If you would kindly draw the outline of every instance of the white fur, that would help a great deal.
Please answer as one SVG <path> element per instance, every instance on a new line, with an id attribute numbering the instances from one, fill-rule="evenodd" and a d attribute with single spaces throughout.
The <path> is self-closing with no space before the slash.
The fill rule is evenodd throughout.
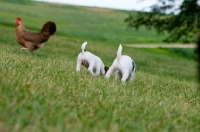
<path id="1" fill-rule="evenodd" d="M 85 51 L 85 47 L 87 44 L 87 42 L 84 42 L 81 47 L 82 51 L 81 52 L 78 56 L 77 61 L 76 71 L 80 71 L 82 65 L 85 66 L 92 75 L 99 75 L 100 73 L 104 75 L 105 75 L 105 69 L 104 69 L 105 67 L 101 59 L 97 56 L 91 53 L 92 52 Z"/>
<path id="2" fill-rule="evenodd" d="M 116 79 L 120 77 L 121 77 L 121 81 L 125 83 L 125 81 L 129 79 L 131 82 L 134 78 L 134 75 L 136 71 L 136 66 L 134 62 L 131 58 L 132 57 L 130 57 L 126 55 L 121 55 L 122 49 L 122 47 L 120 43 L 117 53 L 117 56 L 112 65 L 107 72 L 105 76 L 107 78 L 109 78 L 110 77 L 112 73 L 116 72 Z M 133 66 L 134 63 L 134 68 Z"/>

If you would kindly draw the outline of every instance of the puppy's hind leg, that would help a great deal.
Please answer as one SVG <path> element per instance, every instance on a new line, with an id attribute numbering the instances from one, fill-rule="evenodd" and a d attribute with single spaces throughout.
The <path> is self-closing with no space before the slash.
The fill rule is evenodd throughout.
<path id="1" fill-rule="evenodd" d="M 115 79 L 121 78 L 122 76 L 121 72 L 118 70 L 116 70 L 115 75 Z"/>
<path id="2" fill-rule="evenodd" d="M 130 76 L 129 79 L 131 81 L 134 79 L 135 71 L 133 71 Z"/>
<path id="3" fill-rule="evenodd" d="M 124 84 L 126 80 L 127 80 L 129 76 L 129 72 L 130 71 L 126 70 L 122 72 L 122 78 L 121 80 Z"/>
<path id="4" fill-rule="evenodd" d="M 134 62 L 132 62 L 133 66 L 133 68 L 130 76 L 129 79 L 131 82 L 134 78 L 134 77 L 136 70 L 136 66 Z"/>

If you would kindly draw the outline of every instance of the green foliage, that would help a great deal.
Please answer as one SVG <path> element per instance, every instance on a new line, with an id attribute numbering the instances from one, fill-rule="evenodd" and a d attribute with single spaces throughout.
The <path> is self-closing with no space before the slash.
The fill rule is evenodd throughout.
<path id="1" fill-rule="evenodd" d="M 166 32 L 170 34 L 164 41 L 167 42 L 174 42 L 179 41 L 184 43 L 195 42 L 196 42 L 196 36 L 198 32 L 199 34 L 199 30 L 197 27 L 197 20 L 199 15 L 200 9 L 199 5 L 197 4 L 198 0 L 184 0 L 180 7 L 177 9 L 181 12 L 174 14 L 174 12 L 172 12 L 166 15 L 166 12 L 170 10 L 174 11 L 176 9 L 172 10 L 172 9 L 175 5 L 175 1 L 173 0 L 168 0 L 168 2 L 165 1 L 167 0 L 159 0 L 161 4 L 161 6 L 155 5 L 151 7 L 151 12 L 138 12 L 136 16 L 134 12 L 134 14 L 130 14 L 128 18 L 125 19 L 125 22 L 127 22 L 129 26 L 134 28 L 139 29 L 139 27 L 144 26 L 148 28 L 146 29 L 155 29 L 158 33 L 162 33 Z"/>
<path id="2" fill-rule="evenodd" d="M 175 54 L 186 58 L 189 59 L 197 60 L 197 55 L 196 50 L 192 49 L 180 48 L 166 48 L 165 50 L 169 51 L 170 53 L 174 53 Z"/>
<path id="3" fill-rule="evenodd" d="M 44 131 L 53 132 L 73 131 L 71 132 L 84 131 L 120 131 L 124 132 L 141 131 L 147 131 L 151 132 L 160 131 L 200 131 L 199 105 L 200 99 L 196 81 L 196 62 L 173 54 L 161 49 L 137 49 L 123 46 L 122 54 L 126 54 L 130 56 L 135 60 L 137 67 L 136 77 L 134 81 L 121 84 L 120 80 L 115 80 L 113 76 L 107 80 L 102 76 L 91 76 L 84 67 L 78 74 L 76 71 L 76 61 L 83 39 L 78 37 L 70 37 L 63 33 L 66 21 L 65 17 L 62 13 L 58 16 L 59 12 L 65 13 L 68 9 L 65 7 L 58 8 L 52 12 L 49 8 L 53 9 L 54 5 L 44 4 L 41 9 L 40 5 L 29 6 L 8 4 L 7 11 L 0 21 L 6 24 L 0 24 L 0 57 L 0 129 L 1 131 L 38 132 Z M 56 21 L 58 28 L 58 34 L 52 36 L 42 49 L 32 53 L 24 51 L 20 51 L 21 46 L 15 41 L 14 26 L 9 25 L 13 22 L 13 19 L 16 14 L 9 13 L 17 7 L 26 21 L 31 21 L 25 25 L 33 29 L 38 30 L 44 21 L 51 18 Z M 115 57 L 119 43 L 115 44 L 108 44 L 111 42 L 99 41 L 88 38 L 87 50 L 92 52 L 100 57 L 106 65 L 110 66 Z M 36 12 L 24 12 L 22 11 L 35 8 L 40 12 L 45 11 L 46 15 Z M 55 18 L 51 17 L 53 12 L 55 12 Z M 78 6 L 76 10 L 83 9 Z M 5 4 L 0 1 L 0 6 Z M 76 13 L 73 8 L 74 17 Z M 82 21 L 80 17 L 77 21 Z"/>

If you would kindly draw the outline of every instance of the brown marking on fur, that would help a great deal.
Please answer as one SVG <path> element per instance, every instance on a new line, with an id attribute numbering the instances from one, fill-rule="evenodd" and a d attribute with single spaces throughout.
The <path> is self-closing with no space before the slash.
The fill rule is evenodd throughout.
<path id="1" fill-rule="evenodd" d="M 104 67 L 105 73 L 106 74 L 109 69 L 110 68 L 106 66 Z"/>
<path id="2" fill-rule="evenodd" d="M 82 63 L 81 64 L 88 69 L 89 65 L 89 64 L 86 60 L 82 60 Z"/>

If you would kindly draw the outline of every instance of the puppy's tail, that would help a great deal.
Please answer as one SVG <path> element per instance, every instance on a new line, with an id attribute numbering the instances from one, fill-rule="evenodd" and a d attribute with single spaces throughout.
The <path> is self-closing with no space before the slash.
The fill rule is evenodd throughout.
<path id="1" fill-rule="evenodd" d="M 82 51 L 82 53 L 85 52 L 85 48 L 87 44 L 87 42 L 84 42 L 81 47 Z"/>
<path id="2" fill-rule="evenodd" d="M 122 47 L 120 43 L 117 53 L 117 59 L 119 60 L 121 56 L 122 48 Z"/>

